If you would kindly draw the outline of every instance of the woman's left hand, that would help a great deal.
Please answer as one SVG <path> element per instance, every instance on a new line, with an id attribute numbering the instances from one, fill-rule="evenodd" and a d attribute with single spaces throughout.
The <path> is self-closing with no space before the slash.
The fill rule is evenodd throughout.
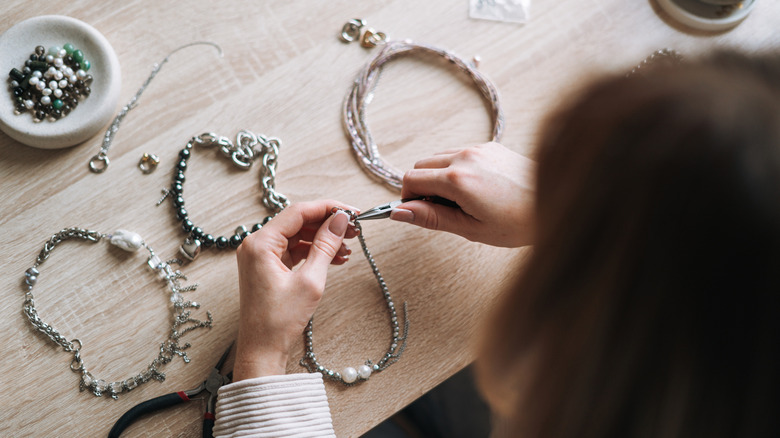
<path id="1" fill-rule="evenodd" d="M 290 205 L 260 230 L 248 236 L 237 250 L 240 302 L 240 318 L 234 370 L 234 381 L 263 376 L 284 374 L 292 346 L 302 338 L 301 334 L 319 304 L 325 288 L 328 265 L 346 263 L 351 252 L 343 242 L 343 238 L 353 238 L 358 234 L 348 223 L 348 216 L 342 212 L 332 215 L 331 210 L 334 206 L 355 211 L 352 207 L 333 201 L 316 201 Z M 296 271 L 291 269 L 304 259 L 303 263 Z"/>

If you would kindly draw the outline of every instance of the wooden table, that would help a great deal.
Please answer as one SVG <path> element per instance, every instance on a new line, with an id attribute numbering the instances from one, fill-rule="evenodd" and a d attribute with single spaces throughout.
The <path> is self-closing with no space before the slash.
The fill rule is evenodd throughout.
<path id="1" fill-rule="evenodd" d="M 122 124 L 110 152 L 111 165 L 104 174 L 89 173 L 86 162 L 99 150 L 102 132 L 79 146 L 61 150 L 39 150 L 21 145 L 0 133 L 0 238 L 3 262 L 0 268 L 3 347 L 1 436 L 102 436 L 123 412 L 144 399 L 197 386 L 236 334 L 238 309 L 234 251 L 208 251 L 182 270 L 201 286 L 189 295 L 214 314 L 214 328 L 189 334 L 191 364 L 176 360 L 167 367 L 168 378 L 162 383 L 151 382 L 113 401 L 77 391 L 78 376 L 68 369 L 72 357 L 32 330 L 21 311 L 23 298 L 22 277 L 49 235 L 72 225 L 109 233 L 120 227 L 137 231 L 164 257 L 173 257 L 184 237 L 168 206 L 155 207 L 161 188 L 168 185 L 177 154 L 191 136 L 210 131 L 233 137 L 240 128 L 281 138 L 277 188 L 294 201 L 335 198 L 364 209 L 399 196 L 371 179 L 356 165 L 341 127 L 340 105 L 357 71 L 375 52 L 341 42 L 336 38 L 345 20 L 359 16 L 394 38 L 408 38 L 448 48 L 465 57 L 481 55 L 481 67 L 499 86 L 507 123 L 503 143 L 532 157 L 537 127 L 544 114 L 585 79 L 606 71 L 626 71 L 656 49 L 670 46 L 688 57 L 723 45 L 751 51 L 779 47 L 780 2 L 762 0 L 745 22 L 730 32 L 715 34 L 687 31 L 671 23 L 653 2 L 627 2 L 623 0 L 534 2 L 531 21 L 525 26 L 469 19 L 466 0 L 361 2 L 234 2 L 234 7 L 206 1 L 40 2 L 5 1 L 0 31 L 34 15 L 63 14 L 89 22 L 110 40 L 122 65 L 121 106 L 131 98 L 157 62 L 175 47 L 197 40 L 215 41 L 225 50 L 221 59 L 208 47 L 192 47 L 174 55 Z M 492 248 L 390 221 L 365 223 L 366 238 L 398 304 L 408 301 L 411 321 L 408 349 L 399 363 L 352 389 L 326 384 L 337 435 L 359 436 L 474 360 L 471 344 L 481 319 L 520 262 L 525 251 Z M 83 340 L 83 359 L 94 374 L 113 380 L 123 379 L 145 368 L 166 334 L 169 312 L 164 286 L 144 270 L 144 258 L 97 246 L 67 242 L 57 249 L 43 267 L 35 294 L 41 317 L 69 337 Z M 367 116 L 385 159 L 403 169 L 439 150 L 486 141 L 491 122 L 480 97 L 464 76 L 434 60 L 404 59 L 388 65 Z M 389 339 L 387 315 L 367 265 L 357 253 L 348 265 L 332 269 L 326 295 L 318 312 L 315 337 L 321 361 L 338 368 L 381 356 Z M 186 197 L 192 220 L 209 230 L 226 234 L 267 214 L 261 203 L 257 168 L 245 173 L 233 171 L 217 156 L 198 151 L 190 162 Z M 137 421 L 124 436 L 200 436 L 202 403 L 193 403 Z M 145 176 L 135 167 L 144 152 L 159 154 L 162 162 L 156 172 Z M 302 372 L 296 360 L 289 363 L 288 372 Z"/>

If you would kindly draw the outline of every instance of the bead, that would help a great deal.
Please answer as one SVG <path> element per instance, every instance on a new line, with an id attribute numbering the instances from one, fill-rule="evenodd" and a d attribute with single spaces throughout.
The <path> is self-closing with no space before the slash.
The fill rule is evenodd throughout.
<path id="1" fill-rule="evenodd" d="M 87 72 L 82 69 L 78 69 L 76 73 L 77 78 L 82 79 L 84 79 L 85 78 L 87 74 L 85 73 Z"/>
<path id="2" fill-rule="evenodd" d="M 57 71 L 53 74 L 53 78 L 58 81 L 62 81 L 64 76 L 64 75 L 61 71 Z M 66 85 L 64 86 L 67 86 L 67 82 Z"/>
<path id="3" fill-rule="evenodd" d="M 59 88 L 59 85 L 57 81 L 50 81 L 48 84 L 48 88 L 52 89 L 53 90 Z"/>
<path id="4" fill-rule="evenodd" d="M 175 198 L 174 198 L 173 202 L 175 207 L 179 208 L 183 206 L 184 206 L 185 202 L 183 198 L 184 197 L 179 196 Z"/>
<path id="5" fill-rule="evenodd" d="M 229 243 L 227 238 L 223 236 L 221 236 L 216 239 L 216 244 L 217 248 L 222 249 L 226 248 L 227 247 Z"/>
<path id="6" fill-rule="evenodd" d="M 25 100 L 24 103 L 25 108 L 30 109 L 32 109 L 34 106 L 34 102 L 31 100 Z"/>
<path id="7" fill-rule="evenodd" d="M 39 275 L 39 271 L 34 267 L 31 267 L 25 271 L 25 275 L 29 277 L 30 276 L 37 276 Z"/>
<path id="8" fill-rule="evenodd" d="M 75 51 L 75 47 L 71 43 L 68 43 L 64 44 L 63 48 L 66 52 L 66 53 L 70 55 L 71 54 Z"/>
<path id="9" fill-rule="evenodd" d="M 28 81 L 30 85 L 35 86 L 40 82 L 40 79 L 36 76 L 32 76 Z"/>
<path id="10" fill-rule="evenodd" d="M 82 382 L 84 386 L 88 388 L 92 386 L 93 382 L 93 380 L 91 376 L 87 373 L 85 373 L 82 377 Z"/>
<path id="11" fill-rule="evenodd" d="M 194 226 L 194 224 L 189 220 L 184 220 L 182 223 L 182 228 L 184 232 L 189 233 L 191 232 Z"/>
<path id="12" fill-rule="evenodd" d="M 9 74 L 10 77 L 20 82 L 24 79 L 24 74 L 16 68 L 12 68 L 12 69 Z"/>
<path id="13" fill-rule="evenodd" d="M 268 216 L 262 221 L 262 225 L 266 225 L 272 218 L 272 216 Z"/>
<path id="14" fill-rule="evenodd" d="M 44 88 L 42 91 L 42 95 L 44 96 L 48 96 L 52 94 L 52 90 L 49 88 Z"/>
<path id="15" fill-rule="evenodd" d="M 128 388 L 128 390 L 130 390 L 134 389 L 137 385 L 137 382 L 134 377 L 133 379 L 132 377 L 127 379 L 123 382 L 124 386 Z"/>
<path id="16" fill-rule="evenodd" d="M 73 51 L 71 55 L 74 61 L 79 62 L 83 61 L 84 57 L 84 55 L 82 51 L 78 49 L 77 49 Z"/>
<path id="17" fill-rule="evenodd" d="M 115 394 L 118 393 L 122 392 L 123 388 L 122 382 L 113 382 L 110 384 L 110 388 L 111 392 Z"/>
<path id="18" fill-rule="evenodd" d="M 37 280 L 37 276 L 33 275 L 30 275 L 25 277 L 25 283 L 29 286 L 33 286 L 36 284 Z"/>
<path id="19" fill-rule="evenodd" d="M 49 54 L 53 56 L 56 55 L 58 55 L 61 49 L 59 46 L 53 46 L 49 48 L 48 53 Z"/>
<path id="20" fill-rule="evenodd" d="M 48 55 L 45 57 L 45 61 L 48 63 L 53 64 L 55 57 L 52 55 Z"/>
<path id="21" fill-rule="evenodd" d="M 71 74 L 73 75 L 68 76 L 68 82 L 70 82 L 72 84 L 77 82 L 78 80 L 78 76 L 77 78 L 76 74 Z"/>
<path id="22" fill-rule="evenodd" d="M 41 97 L 40 102 L 45 105 L 47 105 L 51 103 L 52 102 L 50 96 L 46 95 L 45 95 Z"/>
<path id="23" fill-rule="evenodd" d="M 63 96 L 63 91 L 59 88 L 55 90 L 53 90 L 52 95 L 54 95 L 55 98 L 59 98 Z"/>
<path id="24" fill-rule="evenodd" d="M 188 159 L 191 155 L 191 151 L 189 149 L 185 148 L 179 151 L 179 157 L 184 160 Z"/>
<path id="25" fill-rule="evenodd" d="M 360 378 L 364 379 L 368 379 L 370 376 L 372 372 L 372 370 L 369 366 L 365 365 L 361 365 L 358 369 L 357 371 Z"/>
<path id="26" fill-rule="evenodd" d="M 175 179 L 179 184 L 184 183 L 186 179 L 185 178 L 184 173 L 180 172 L 179 171 L 176 175 Z"/>
<path id="27" fill-rule="evenodd" d="M 67 88 L 69 84 L 69 81 L 65 79 L 61 79 L 58 83 L 58 88 Z"/>
<path id="28" fill-rule="evenodd" d="M 215 244 L 216 240 L 212 234 L 207 234 L 203 237 L 202 244 L 203 246 L 207 248 L 211 247 Z"/>
<path id="29" fill-rule="evenodd" d="M 63 65 L 63 60 L 64 59 L 56 57 L 58 58 L 54 58 L 53 62 L 55 67 L 62 67 Z"/>
<path id="30" fill-rule="evenodd" d="M 130 251 L 131 252 L 136 251 L 142 247 L 144 243 L 143 239 L 139 234 L 125 230 L 119 229 L 110 237 L 110 243 L 126 251 Z"/>
<path id="31" fill-rule="evenodd" d="M 247 236 L 249 234 L 247 228 L 243 225 L 239 225 L 235 230 L 235 234 L 242 237 L 243 238 Z"/>
<path id="32" fill-rule="evenodd" d="M 177 167 L 180 171 L 185 171 L 187 167 L 187 162 L 184 160 L 182 160 L 178 162 Z"/>
<path id="33" fill-rule="evenodd" d="M 260 223 L 255 223 L 252 228 L 252 232 L 255 232 L 260 230 L 261 229 L 263 225 Z"/>
<path id="34" fill-rule="evenodd" d="M 48 67 L 48 63 L 45 61 L 32 61 L 29 66 L 31 70 L 38 71 L 46 70 Z"/>
<path id="35" fill-rule="evenodd" d="M 35 84 L 35 88 L 40 91 L 42 91 L 46 86 L 46 85 L 45 81 L 37 81 Z"/>
<path id="36" fill-rule="evenodd" d="M 237 235 L 233 235 L 230 239 L 229 243 L 232 248 L 237 248 L 241 245 L 242 241 L 242 240 L 241 236 Z"/>
<path id="37" fill-rule="evenodd" d="M 183 208 L 179 208 L 176 213 L 177 217 L 179 220 L 183 220 L 187 219 L 188 215 L 188 213 L 186 209 L 182 207 Z"/>
<path id="38" fill-rule="evenodd" d="M 356 381 L 358 376 L 358 372 L 352 367 L 345 367 L 341 373 L 343 381 L 347 383 L 352 383 Z"/>
<path id="39" fill-rule="evenodd" d="M 82 64 L 82 69 L 86 71 L 88 71 L 91 67 L 91 63 L 90 61 L 85 59 L 81 64 Z"/>
<path id="40" fill-rule="evenodd" d="M 374 364 L 373 367 L 372 367 L 374 371 L 378 371 L 379 370 L 379 366 L 378 364 Z"/>
<path id="41" fill-rule="evenodd" d="M 199 239 L 203 237 L 204 233 L 202 229 L 199 227 L 194 227 L 191 233 L 194 237 Z"/>

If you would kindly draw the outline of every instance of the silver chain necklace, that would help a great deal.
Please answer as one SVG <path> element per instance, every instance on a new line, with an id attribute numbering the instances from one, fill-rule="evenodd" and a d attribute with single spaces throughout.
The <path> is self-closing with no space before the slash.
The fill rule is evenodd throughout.
<path id="1" fill-rule="evenodd" d="M 356 220 L 357 214 L 351 211 L 333 207 L 332 214 L 342 210 L 350 216 L 350 221 L 358 232 L 358 238 L 364 255 L 370 266 L 385 300 L 387 304 L 391 322 L 392 336 L 389 349 L 382 358 L 375 362 L 369 359 L 356 368 L 350 366 L 343 368 L 340 372 L 326 367 L 319 362 L 314 352 L 313 339 L 313 316 L 309 321 L 304 332 L 305 352 L 299 364 L 311 372 L 320 372 L 325 377 L 348 385 L 352 385 L 360 380 L 368 380 L 372 373 L 382 371 L 399 360 L 406 347 L 406 342 L 409 328 L 408 309 L 405 301 L 403 305 L 404 318 L 403 333 L 400 332 L 400 326 L 394 303 L 388 288 L 366 244 L 362 231 L 361 224 Z"/>
<path id="2" fill-rule="evenodd" d="M 175 356 L 180 356 L 185 363 L 190 363 L 186 350 L 190 347 L 190 343 L 180 344 L 180 338 L 189 332 L 204 327 L 211 327 L 213 322 L 211 313 L 207 311 L 207 319 L 203 321 L 193 318 L 189 309 L 201 307 L 197 302 L 184 300 L 182 293 L 195 290 L 197 285 L 183 286 L 180 281 L 187 278 L 179 271 L 172 268 L 170 263 L 179 263 L 178 260 L 163 262 L 138 234 L 119 229 L 113 234 L 102 234 L 96 231 L 77 228 L 67 228 L 53 235 L 45 244 L 32 267 L 26 270 L 24 279 L 25 295 L 23 311 L 34 328 L 45 335 L 65 351 L 73 355 L 70 365 L 71 371 L 80 375 L 80 391 L 89 390 L 97 397 L 107 394 L 116 400 L 119 393 L 130 391 L 138 386 L 151 380 L 163 381 L 166 376 L 159 368 L 172 361 Z M 152 271 L 156 272 L 169 288 L 172 306 L 173 322 L 167 339 L 161 343 L 158 356 L 149 364 L 145 370 L 126 379 L 110 382 L 97 378 L 88 370 L 81 356 L 83 343 L 78 337 L 70 340 L 56 329 L 41 319 L 36 308 L 32 290 L 38 279 L 40 266 L 47 260 L 55 247 L 65 240 L 78 239 L 92 243 L 97 243 L 105 238 L 109 239 L 110 243 L 125 250 L 133 252 L 143 247 L 150 253 L 146 263 Z"/>

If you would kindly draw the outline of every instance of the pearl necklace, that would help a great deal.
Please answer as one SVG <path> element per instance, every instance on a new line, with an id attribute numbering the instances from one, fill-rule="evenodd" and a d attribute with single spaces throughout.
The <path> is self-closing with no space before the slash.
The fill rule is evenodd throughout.
<path id="1" fill-rule="evenodd" d="M 363 364 L 357 367 L 347 366 L 340 372 L 327 368 L 319 362 L 314 352 L 313 339 L 313 316 L 309 321 L 304 332 L 305 344 L 305 353 L 299 364 L 304 367 L 310 372 L 319 372 L 329 379 L 349 385 L 355 384 L 358 380 L 368 380 L 372 373 L 382 371 L 399 360 L 406 347 L 406 342 L 409 328 L 408 309 L 405 301 L 403 305 L 404 319 L 403 335 L 400 331 L 400 327 L 394 303 L 387 286 L 366 244 L 360 223 L 356 220 L 357 216 L 355 212 L 334 207 L 331 212 L 334 214 L 341 210 L 349 215 L 351 224 L 358 230 L 358 238 L 365 257 L 371 268 L 388 307 L 391 322 L 392 336 L 389 349 L 382 358 L 375 363 L 369 359 Z"/>
<path id="2" fill-rule="evenodd" d="M 53 235 L 45 244 L 32 267 L 25 272 L 24 285 L 26 290 L 23 310 L 33 327 L 73 356 L 69 369 L 81 376 L 79 386 L 81 391 L 90 390 L 98 397 L 107 394 L 116 400 L 118 393 L 130 391 L 138 386 L 151 380 L 163 381 L 166 376 L 158 368 L 172 361 L 175 356 L 180 356 L 185 363 L 191 362 L 185 350 L 190 347 L 190 343 L 180 344 L 180 338 L 189 332 L 204 327 L 211 327 L 213 322 L 211 313 L 207 311 L 207 318 L 204 322 L 193 318 L 189 309 L 201 307 L 197 302 L 183 300 L 182 293 L 195 290 L 197 285 L 184 286 L 179 282 L 187 278 L 178 270 L 174 270 L 169 263 L 178 263 L 178 260 L 163 262 L 138 234 L 123 230 L 118 230 L 113 234 L 102 234 L 96 231 L 77 228 L 67 228 Z M 158 356 L 143 371 L 124 380 L 120 380 L 109 383 L 96 377 L 88 371 L 81 356 L 83 342 L 77 338 L 69 340 L 53 327 L 41 320 L 36 309 L 32 290 L 38 279 L 39 273 L 38 267 L 48 259 L 52 250 L 64 240 L 79 239 L 96 244 L 105 238 L 109 239 L 110 243 L 129 252 L 134 252 L 142 247 L 147 249 L 149 253 L 147 264 L 169 287 L 172 306 L 173 322 L 167 338 L 160 345 Z"/>

